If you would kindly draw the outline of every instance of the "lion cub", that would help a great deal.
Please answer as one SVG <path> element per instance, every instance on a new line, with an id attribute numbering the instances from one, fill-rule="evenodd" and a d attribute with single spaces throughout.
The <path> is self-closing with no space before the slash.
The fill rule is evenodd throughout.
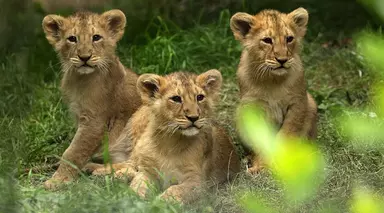
<path id="1" fill-rule="evenodd" d="M 230 21 L 230 26 L 236 39 L 240 41 L 243 47 L 243 50 L 238 68 L 237 73 L 241 96 L 241 104 L 252 103 L 256 103 L 264 109 L 269 119 L 275 126 L 279 130 L 278 137 L 297 136 L 306 137 L 312 139 L 316 138 L 317 105 L 312 97 L 306 90 L 306 83 L 304 77 L 304 72 L 299 54 L 302 40 L 306 32 L 306 28 L 308 21 L 308 13 L 304 8 L 299 8 L 288 14 L 283 13 L 273 10 L 265 10 L 253 16 L 246 13 L 237 13 L 233 15 Z M 257 172 L 262 166 L 259 157 L 253 154 L 252 164 L 248 171 L 251 173 Z"/>
<path id="2" fill-rule="evenodd" d="M 230 138 L 222 127 L 215 122 L 213 115 L 213 106 L 217 99 L 222 82 L 222 76 L 218 70 L 210 70 L 197 76 L 195 74 L 180 72 L 173 73 L 163 77 L 153 74 L 144 74 L 138 79 L 137 86 L 143 101 L 143 106 L 133 115 L 128 124 L 126 130 L 127 139 L 118 141 L 128 146 L 123 151 L 132 150 L 128 162 L 115 164 L 111 167 L 117 170 L 114 174 L 120 176 L 126 174 L 132 178 L 131 187 L 144 197 L 148 189 L 147 182 L 158 184 L 165 190 L 160 197 L 167 198 L 173 198 L 184 203 L 190 201 L 193 197 L 190 193 L 192 189 L 200 186 L 206 181 L 211 180 L 217 183 L 225 181 L 233 175 L 240 171 L 240 162 Z M 95 170 L 93 174 L 104 174 L 110 172 L 110 168 Z"/>
<path id="3" fill-rule="evenodd" d="M 100 145 L 105 131 L 108 131 L 109 141 L 111 145 L 117 139 L 131 115 L 136 111 L 141 104 L 141 100 L 136 88 L 136 82 L 138 75 L 123 66 L 115 54 L 116 44 L 123 36 L 126 20 L 124 13 L 119 10 L 110 10 L 100 15 L 89 12 L 79 12 L 66 18 L 56 15 L 47 15 L 43 20 L 42 25 L 47 39 L 57 52 L 61 62 L 63 75 L 61 83 L 61 89 L 71 111 L 75 116 L 77 123 L 77 131 L 70 145 L 64 153 L 59 167 L 51 179 L 44 183 L 46 188 L 55 188 L 58 183 L 70 181 L 78 174 L 77 170 L 67 163 L 70 162 L 81 169 L 87 161 Z"/>

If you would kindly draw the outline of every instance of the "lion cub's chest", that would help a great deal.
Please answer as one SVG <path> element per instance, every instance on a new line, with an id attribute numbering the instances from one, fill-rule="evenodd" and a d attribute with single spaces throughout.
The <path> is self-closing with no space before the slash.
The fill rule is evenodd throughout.
<path id="1" fill-rule="evenodd" d="M 163 185 L 171 185 L 179 183 L 185 179 L 186 175 L 190 175 L 192 173 L 202 173 L 203 152 L 199 150 L 199 146 L 195 146 L 193 145 L 187 149 L 179 152 L 172 150 L 172 147 L 159 149 L 158 147 L 154 146 L 152 141 L 146 140 L 140 140 L 136 146 L 135 154 L 137 157 L 137 163 L 139 168 L 142 167 L 150 173 L 157 177 Z"/>
<path id="2" fill-rule="evenodd" d="M 255 103 L 259 106 L 265 111 L 268 120 L 272 123 L 278 128 L 280 128 L 284 121 L 285 116 L 287 112 L 290 101 L 290 95 L 288 92 L 280 90 L 274 90 L 268 91 L 260 89 L 261 90 L 254 90 L 245 94 L 242 98 L 242 103 L 251 102 Z"/>
<path id="3" fill-rule="evenodd" d="M 118 87 L 116 82 L 113 83 L 109 81 L 103 76 L 96 72 L 86 75 L 70 74 L 66 73 L 62 81 L 61 88 L 65 98 L 69 105 L 70 109 L 75 115 L 80 116 L 84 113 L 96 115 L 102 111 L 106 111 L 106 108 L 110 108 L 114 106 L 109 103 L 115 103 L 114 96 L 110 95 L 115 87 Z"/>
<path id="4" fill-rule="evenodd" d="M 268 118 L 272 122 L 279 128 L 283 123 L 285 115 L 287 111 L 286 106 L 285 105 L 278 101 L 272 100 L 268 100 L 266 103 L 264 108 L 267 114 Z"/>

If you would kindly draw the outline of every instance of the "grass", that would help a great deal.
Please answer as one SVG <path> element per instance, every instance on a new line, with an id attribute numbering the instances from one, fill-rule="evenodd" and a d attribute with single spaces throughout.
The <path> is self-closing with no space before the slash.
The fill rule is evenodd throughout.
<path id="1" fill-rule="evenodd" d="M 234 182 L 202 193 L 204 198 L 191 205 L 184 206 L 160 201 L 154 195 L 147 201 L 139 199 L 125 184 L 113 180 L 109 177 L 95 177 L 83 176 L 75 183 L 58 192 L 45 191 L 41 185 L 53 172 L 24 173 L 25 169 L 38 165 L 55 162 L 69 144 L 75 132 L 74 125 L 66 105 L 62 103 L 59 88 L 60 72 L 58 61 L 52 49 L 44 38 L 38 24 L 34 24 L 36 28 L 30 27 L 24 29 L 25 37 L 18 38 L 18 45 L 2 46 L 5 51 L 0 63 L 0 212 L 243 212 L 237 201 L 237 197 L 247 191 L 251 193 L 265 195 L 268 205 L 277 207 L 280 212 L 313 212 L 330 209 L 334 212 L 347 212 L 353 186 L 358 182 L 368 185 L 376 193 L 384 194 L 384 164 L 383 153 L 374 150 L 358 151 L 351 146 L 348 139 L 338 127 L 335 117 L 346 111 L 365 108 L 370 102 L 370 87 L 375 78 L 366 65 L 365 59 L 357 52 L 354 44 L 343 47 L 323 47 L 324 42 L 328 41 L 331 37 L 338 41 L 351 36 L 350 32 L 330 30 L 321 35 L 319 30 L 314 27 L 309 30 L 308 38 L 304 45 L 302 57 L 304 62 L 309 91 L 313 94 L 319 106 L 319 135 L 316 143 L 327 158 L 326 179 L 313 199 L 294 208 L 282 202 L 283 193 L 279 182 L 275 181 L 267 170 L 253 177 L 241 173 Z M 218 118 L 237 143 L 233 120 L 234 109 L 238 101 L 238 89 L 235 79 L 236 67 L 240 57 L 241 47 L 234 39 L 229 29 L 228 20 L 231 14 L 226 9 L 214 17 L 215 21 L 204 24 L 196 24 L 181 28 L 159 17 L 152 19 L 135 39 L 127 38 L 120 43 L 118 53 L 123 63 L 138 73 L 146 73 L 150 72 L 164 74 L 179 70 L 187 70 L 198 73 L 214 68 L 221 70 L 225 79 L 221 101 L 217 109 Z M 42 13 L 34 13 L 31 22 L 36 23 L 42 19 Z M 314 20 L 318 20 L 319 16 L 315 16 Z"/>

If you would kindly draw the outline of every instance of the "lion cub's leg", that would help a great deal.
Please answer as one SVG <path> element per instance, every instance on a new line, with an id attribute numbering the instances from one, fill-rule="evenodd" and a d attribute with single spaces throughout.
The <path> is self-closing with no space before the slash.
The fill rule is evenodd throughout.
<path id="1" fill-rule="evenodd" d="M 197 193 L 193 193 L 193 190 L 200 187 L 201 185 L 201 181 L 200 177 L 192 177 L 187 179 L 183 182 L 182 183 L 177 185 L 173 185 L 168 188 L 162 193 L 160 197 L 166 200 L 171 200 L 173 199 L 179 202 L 186 203 L 188 203 L 192 201 L 197 198 L 197 196 L 196 198 Z"/>
<path id="2" fill-rule="evenodd" d="M 105 175 L 110 174 L 114 171 L 115 171 L 114 176 L 120 178 L 124 178 L 125 176 L 131 179 L 136 175 L 137 171 L 132 164 L 133 163 L 127 162 L 121 162 L 123 163 L 119 163 L 108 165 L 103 165 L 103 166 L 96 169 L 92 172 L 92 175 Z"/>
<path id="3" fill-rule="evenodd" d="M 286 115 L 286 117 L 280 130 L 278 133 L 277 137 L 289 138 L 290 137 L 302 137 L 306 139 L 312 139 L 312 140 L 316 139 L 317 131 L 317 106 L 314 100 L 311 95 L 307 92 L 307 99 L 306 99 L 291 106 Z"/>
<path id="4" fill-rule="evenodd" d="M 317 106 L 314 100 L 311 95 L 307 92 L 307 99 L 306 99 L 291 106 L 286 115 L 282 126 L 277 134 L 277 138 L 286 139 L 292 137 L 302 137 L 312 139 L 312 140 L 316 138 L 317 126 Z M 265 163 L 263 163 L 263 160 L 258 153 L 254 153 L 250 156 L 251 158 L 251 165 L 248 169 L 248 173 L 254 174 L 264 167 L 265 167 Z M 306 111 L 308 113 L 302 113 Z"/>
<path id="5" fill-rule="evenodd" d="M 247 156 L 249 164 L 249 168 L 248 166 L 247 171 L 248 173 L 253 175 L 258 173 L 259 171 L 265 167 L 265 163 L 260 155 L 260 153 L 256 152 L 252 152 L 251 154 Z"/>
<path id="6" fill-rule="evenodd" d="M 91 162 L 88 162 L 82 169 L 83 172 L 90 174 L 92 174 L 93 171 L 100 169 L 106 166 L 104 164 L 100 164 Z"/>
<path id="7" fill-rule="evenodd" d="M 123 118 L 116 118 L 114 117 L 109 120 L 108 125 L 108 150 L 111 155 L 112 159 L 113 157 L 112 152 L 114 148 L 118 142 L 119 138 L 121 138 L 121 135 L 125 134 L 124 131 L 125 124 L 126 124 L 128 119 L 124 120 Z M 93 154 L 92 158 L 92 162 L 98 163 L 99 164 L 103 164 L 104 160 L 103 157 L 104 149 L 104 145 L 103 145 L 98 148 L 98 150 Z M 123 160 L 119 160 L 119 162 L 123 161 Z M 126 159 L 128 158 L 124 159 L 124 160 L 128 160 Z M 111 162 L 115 162 L 114 160 Z"/>
<path id="8" fill-rule="evenodd" d="M 80 123 L 76 133 L 70 145 L 64 153 L 60 162 L 60 166 L 54 174 L 51 179 L 47 180 L 44 184 L 45 188 L 50 189 L 55 189 L 62 183 L 72 181 L 78 174 L 80 168 L 81 170 L 91 156 L 97 149 L 101 142 L 103 136 L 104 130 L 104 122 L 97 120 L 89 120 L 84 124 Z"/>
<path id="9" fill-rule="evenodd" d="M 118 139 L 122 133 L 125 126 L 128 120 L 129 119 L 118 118 L 114 118 L 116 119 L 110 119 L 114 121 L 110 121 L 109 132 L 109 149 L 111 149 L 111 147 L 115 145 Z"/>
<path id="10" fill-rule="evenodd" d="M 131 182 L 130 187 L 131 189 L 137 193 L 140 197 L 144 198 L 147 196 L 152 184 L 154 184 L 155 183 L 153 179 L 148 173 L 144 172 L 137 172 L 135 176 Z"/>
<path id="11" fill-rule="evenodd" d="M 131 167 L 125 167 L 118 170 L 114 173 L 114 177 L 116 177 L 116 178 L 128 181 L 130 181 L 136 176 L 138 172 L 135 168 L 130 166 Z"/>
<path id="12" fill-rule="evenodd" d="M 305 113 L 308 109 L 307 99 L 306 98 L 302 100 L 299 100 L 289 108 L 285 116 L 285 118 L 281 127 L 278 133 L 277 134 L 277 138 L 280 139 L 287 139 L 293 137 L 300 137 L 304 136 L 303 133 L 304 128 L 306 120 L 307 113 Z"/>

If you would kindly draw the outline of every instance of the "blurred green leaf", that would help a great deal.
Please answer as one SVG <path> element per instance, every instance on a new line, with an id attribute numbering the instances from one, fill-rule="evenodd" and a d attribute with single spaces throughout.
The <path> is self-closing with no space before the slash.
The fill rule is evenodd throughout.
<path id="1" fill-rule="evenodd" d="M 252 213 L 275 213 L 279 212 L 275 209 L 271 207 L 269 207 L 260 195 L 252 195 L 248 193 L 249 194 L 243 195 L 243 196 L 239 198 L 239 202 L 244 208 L 247 212 Z"/>
<path id="2" fill-rule="evenodd" d="M 380 17 L 380 18 L 384 20 L 384 1 L 380 0 L 357 0 L 366 6 L 368 8 L 369 8 L 377 13 Z"/>
<path id="3" fill-rule="evenodd" d="M 266 158 L 267 164 L 271 165 L 275 176 L 282 181 L 286 191 L 286 199 L 291 202 L 303 201 L 313 195 L 317 190 L 324 176 L 325 161 L 321 153 L 316 147 L 296 138 L 294 139 L 277 140 L 274 132 L 264 118 L 264 114 L 260 109 L 253 105 L 245 105 L 239 109 L 239 119 L 238 123 L 243 139 L 253 147 L 260 151 Z"/>
<path id="4" fill-rule="evenodd" d="M 375 103 L 376 103 L 378 113 L 381 118 L 384 118 L 384 85 L 380 84 L 378 84 L 374 86 L 375 93 L 374 102 Z M 383 57 L 384 59 L 384 54 Z"/>
<path id="5" fill-rule="evenodd" d="M 376 34 L 366 32 L 362 34 L 359 38 L 358 42 L 360 50 L 360 51 L 368 62 L 374 67 L 378 74 L 382 77 L 384 76 L 384 65 L 383 61 L 384 53 L 384 41 L 383 37 Z"/>
<path id="6" fill-rule="evenodd" d="M 330 200 L 322 204 L 316 212 L 317 213 L 335 213 L 346 212 L 342 210 L 342 206 L 338 202 L 334 200 Z"/>
<path id="7" fill-rule="evenodd" d="M 324 177 L 325 159 L 319 150 L 314 146 L 302 141 L 293 138 L 292 140 L 282 141 L 278 147 L 274 157 L 273 168 L 275 176 L 282 181 L 287 191 L 286 195 L 286 199 L 291 202 L 299 202 L 307 199 L 316 193 L 320 184 L 321 184 Z"/>
<path id="8" fill-rule="evenodd" d="M 384 197 L 379 198 L 378 196 L 375 196 L 370 192 L 366 190 L 362 189 L 356 189 L 352 200 L 351 209 L 350 209 L 352 213 L 381 213 L 384 211 L 384 207 L 383 203 Z"/>
<path id="9" fill-rule="evenodd" d="M 259 150 L 263 156 L 270 160 L 273 156 L 273 154 L 276 150 L 275 135 L 269 123 L 266 122 L 263 111 L 255 105 L 248 104 L 240 107 L 238 111 L 238 123 L 240 134 L 244 141 L 254 149 Z"/>
<path id="10" fill-rule="evenodd" d="M 382 141 L 384 140 L 384 134 L 383 127 L 384 121 L 378 118 L 376 118 L 376 114 L 372 113 L 365 114 L 361 113 L 353 115 L 343 117 L 340 122 L 341 126 L 345 133 L 350 139 L 349 143 L 350 142 L 354 148 L 362 150 L 376 148 L 374 149 L 379 149 L 384 148 Z"/>

